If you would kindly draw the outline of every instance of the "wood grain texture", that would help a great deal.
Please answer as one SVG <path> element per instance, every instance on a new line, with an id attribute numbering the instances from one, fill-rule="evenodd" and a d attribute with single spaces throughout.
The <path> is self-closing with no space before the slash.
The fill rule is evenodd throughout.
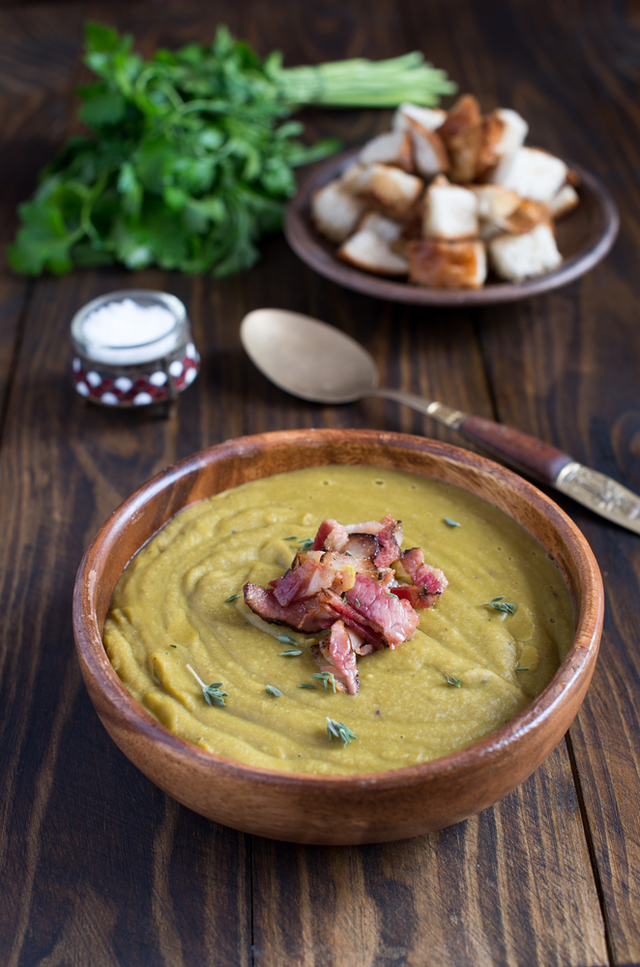
<path id="1" fill-rule="evenodd" d="M 272 967 L 285 963 L 301 967 L 370 967 L 398 962 L 416 967 L 448 967 L 452 964 L 472 964 L 482 967 L 535 964 L 604 964 L 607 959 L 601 920 L 593 912 L 598 905 L 580 825 L 578 806 L 564 748 L 557 749 L 543 768 L 497 806 L 462 824 L 412 840 L 375 847 L 303 847 L 255 839 L 253 861 L 255 954 L 257 964 Z"/>
<path id="2" fill-rule="evenodd" d="M 2 242 L 14 232 L 16 203 L 31 194 L 38 169 L 73 126 L 72 87 L 84 76 L 79 47 L 83 20 L 92 17 L 134 31 L 146 55 L 157 45 L 205 39 L 221 21 L 266 52 L 280 46 L 288 65 L 346 56 L 384 57 L 420 47 L 466 89 L 476 91 L 484 109 L 512 105 L 530 120 L 532 142 L 577 159 L 606 182 L 622 214 L 621 236 L 607 262 L 571 287 L 518 306 L 443 311 L 385 303 L 340 288 L 299 263 L 280 236 L 263 244 L 263 260 L 251 273 L 219 282 L 160 273 L 84 272 L 27 285 L 4 270 L 0 276 L 0 390 L 8 386 L 0 460 L 0 608 L 0 878 L 0 962 L 17 967 L 36 965 L 209 964 L 214 965 L 398 965 L 553 964 L 592 967 L 640 963 L 637 902 L 640 862 L 637 792 L 640 777 L 639 664 L 637 645 L 640 567 L 637 539 L 562 501 L 589 539 L 603 571 L 609 599 L 601 661 L 568 745 L 559 749 L 532 778 L 495 808 L 450 830 L 404 843 L 345 849 L 284 846 L 217 827 L 167 799 L 118 753 L 92 711 L 72 654 L 70 596 L 76 566 L 93 533 L 117 503 L 152 473 L 189 452 L 244 433 L 309 426 L 372 426 L 431 435 L 455 444 L 456 436 L 401 406 L 379 400 L 333 409 L 296 402 L 268 384 L 241 353 L 236 327 L 247 310 L 272 305 L 306 313 L 342 327 L 374 353 L 384 382 L 517 426 L 638 490 L 640 486 L 639 316 L 640 154 L 640 9 L 637 2 L 521 0 L 435 0 L 426 5 L 404 0 L 313 0 L 309 3 L 225 0 L 116 4 L 48 2 L 0 4 L 0 114 Z M 94 295 L 133 284 L 171 290 L 188 305 L 203 371 L 168 420 L 100 411 L 75 398 L 67 379 L 67 326 L 73 311 Z M 308 110 L 302 113 L 310 138 L 336 134 L 350 147 L 388 126 L 389 112 Z"/>

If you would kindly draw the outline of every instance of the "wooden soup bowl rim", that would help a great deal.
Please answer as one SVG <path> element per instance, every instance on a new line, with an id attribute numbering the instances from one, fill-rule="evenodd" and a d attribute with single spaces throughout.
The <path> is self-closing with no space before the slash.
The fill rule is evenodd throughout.
<path id="1" fill-rule="evenodd" d="M 99 717 L 118 746 L 148 777 L 180 802 L 211 818 L 244 831 L 299 842 L 334 844 L 383 841 L 402 838 L 450 825 L 496 802 L 527 778 L 561 740 L 576 714 L 592 677 L 602 629 L 604 594 L 598 565 L 588 543 L 571 519 L 546 495 L 515 473 L 473 452 L 424 437 L 374 430 L 313 429 L 277 431 L 234 439 L 193 454 L 167 468 L 142 485 L 117 508 L 99 530 L 84 555 L 77 574 L 73 602 L 74 637 L 83 677 Z M 382 772 L 348 775 L 322 775 L 282 772 L 236 762 L 195 746 L 162 726 L 127 690 L 108 659 L 101 639 L 104 622 L 115 583 L 131 556 L 180 509 L 218 490 L 207 486 L 202 493 L 196 488 L 180 503 L 180 483 L 206 477 L 233 461 L 243 461 L 243 481 L 280 472 L 287 466 L 259 473 L 261 458 L 270 454 L 294 454 L 294 466 L 318 466 L 340 463 L 366 463 L 356 458 L 361 448 L 376 452 L 367 465 L 393 467 L 400 455 L 409 470 L 419 473 L 422 462 L 442 471 L 441 479 L 475 492 L 472 482 L 490 484 L 490 494 L 479 494 L 527 527 L 525 509 L 561 539 L 554 555 L 571 593 L 577 620 L 574 640 L 567 656 L 548 686 L 517 716 L 478 742 L 435 760 Z M 258 805 L 245 816 L 228 811 L 217 796 L 214 807 L 182 786 L 189 772 L 198 773 L 198 782 L 230 783 L 234 789 L 250 789 L 307 811 L 320 794 L 335 802 L 337 808 L 374 805 L 374 810 L 397 809 L 404 796 L 422 804 L 422 816 L 403 815 L 376 823 L 362 816 L 344 820 L 340 830 L 290 827 L 285 819 L 263 819 Z M 130 529 L 140 522 L 151 505 L 156 507 L 153 531 L 123 556 Z M 148 763 L 147 753 L 161 748 L 169 779 Z M 454 802 L 436 803 L 446 786 L 450 783 Z M 119 553 L 121 561 L 109 571 L 110 559 Z M 495 783 L 486 773 L 495 764 Z M 435 796 L 433 803 L 427 801 L 431 789 Z"/>

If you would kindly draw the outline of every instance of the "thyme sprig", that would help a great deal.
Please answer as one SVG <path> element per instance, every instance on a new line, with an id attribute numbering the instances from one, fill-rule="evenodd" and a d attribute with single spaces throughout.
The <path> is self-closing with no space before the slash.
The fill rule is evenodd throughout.
<path id="1" fill-rule="evenodd" d="M 309 538 L 305 539 L 302 539 L 297 542 L 300 546 L 300 551 L 304 552 L 309 551 L 312 547 L 314 542 L 314 538 Z"/>
<path id="2" fill-rule="evenodd" d="M 489 601 L 482 604 L 481 607 L 489 607 L 499 612 L 511 615 L 515 614 L 517 608 L 516 604 L 511 603 L 504 601 L 504 595 L 500 595 L 495 597 Z"/>
<path id="3" fill-rule="evenodd" d="M 445 673 L 444 676 L 446 681 L 448 685 L 455 687 L 461 687 L 462 684 L 461 679 L 456 678 Z"/>
<path id="4" fill-rule="evenodd" d="M 195 671 L 190 664 L 186 664 L 186 668 L 192 675 L 203 690 L 203 696 L 208 705 L 225 706 L 224 697 L 228 697 L 228 692 L 222 690 L 223 682 L 215 682 L 208 686 L 205 683 Z"/>
<path id="5" fill-rule="evenodd" d="M 347 726 L 328 717 L 326 718 L 327 726 L 327 732 L 330 740 L 334 737 L 339 738 L 343 744 L 343 749 L 350 742 L 358 738 L 353 731 Z"/>
<path id="6" fill-rule="evenodd" d="M 331 684 L 333 689 L 333 692 L 336 693 L 336 682 L 333 673 L 327 672 L 321 672 L 319 673 L 312 673 L 312 677 L 320 680 L 323 682 L 325 691 L 328 691 L 328 685 Z"/>

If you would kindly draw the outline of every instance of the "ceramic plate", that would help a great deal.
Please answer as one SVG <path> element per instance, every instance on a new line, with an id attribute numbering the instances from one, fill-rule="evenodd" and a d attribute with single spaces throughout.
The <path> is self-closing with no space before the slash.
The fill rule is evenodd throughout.
<path id="1" fill-rule="evenodd" d="M 303 184 L 288 206 L 285 221 L 285 234 L 289 243 L 298 256 L 318 273 L 346 287 L 376 297 L 393 301 L 435 306 L 484 305 L 515 301 L 545 292 L 567 284 L 589 271 L 610 251 L 618 231 L 619 215 L 611 195 L 598 178 L 577 164 L 566 162 L 578 174 L 580 203 L 572 212 L 557 222 L 557 242 L 564 261 L 557 270 L 535 278 L 516 283 L 502 282 L 491 276 L 481 290 L 448 290 L 423 287 L 370 274 L 347 264 L 335 256 L 337 246 L 316 232 L 310 217 L 310 202 L 313 192 L 341 174 L 344 169 L 357 158 L 359 148 L 330 159 L 317 168 Z"/>

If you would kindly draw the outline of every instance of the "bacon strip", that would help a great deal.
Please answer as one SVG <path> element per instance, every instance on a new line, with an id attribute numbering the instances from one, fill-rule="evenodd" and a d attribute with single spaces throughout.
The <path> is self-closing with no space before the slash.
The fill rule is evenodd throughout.
<path id="1" fill-rule="evenodd" d="M 420 603 L 413 605 L 423 608 L 429 607 L 437 598 L 441 596 L 448 584 L 446 577 L 440 569 L 426 563 L 424 559 L 424 554 L 421 548 L 415 547 L 403 553 L 401 559 L 401 565 L 413 583 L 418 592 L 417 598 Z M 393 592 L 398 593 L 397 587 Z"/>
<path id="2" fill-rule="evenodd" d="M 414 635 L 420 619 L 416 609 L 428 608 L 444 591 L 448 581 L 441 570 L 426 563 L 421 548 L 413 548 L 403 553 L 401 547 L 403 535 L 401 523 L 388 514 L 380 522 L 370 521 L 345 526 L 333 519 L 322 521 L 310 551 L 297 553 L 290 569 L 266 588 L 248 582 L 243 589 L 245 602 L 257 614 L 268 622 L 286 625 L 297 631 L 311 633 L 331 628 L 331 634 L 311 649 L 323 669 L 331 671 L 340 689 L 356 695 L 359 685 L 356 657 L 384 647 L 395 648 Z"/>
<path id="3" fill-rule="evenodd" d="M 363 643 L 362 638 L 346 626 L 343 621 L 339 620 L 332 625 L 330 635 L 313 650 L 314 656 L 322 671 L 331 672 L 334 676 L 337 688 L 352 694 L 357 694 L 360 686 L 356 658 L 357 650 Z"/>
<path id="4" fill-rule="evenodd" d="M 311 633 L 330 628 L 336 617 L 328 613 L 322 606 L 320 596 L 304 599 L 283 607 L 277 600 L 273 589 L 267 589 L 247 581 L 243 589 L 244 599 L 251 610 L 269 623 L 282 624 L 301 632 Z"/>

